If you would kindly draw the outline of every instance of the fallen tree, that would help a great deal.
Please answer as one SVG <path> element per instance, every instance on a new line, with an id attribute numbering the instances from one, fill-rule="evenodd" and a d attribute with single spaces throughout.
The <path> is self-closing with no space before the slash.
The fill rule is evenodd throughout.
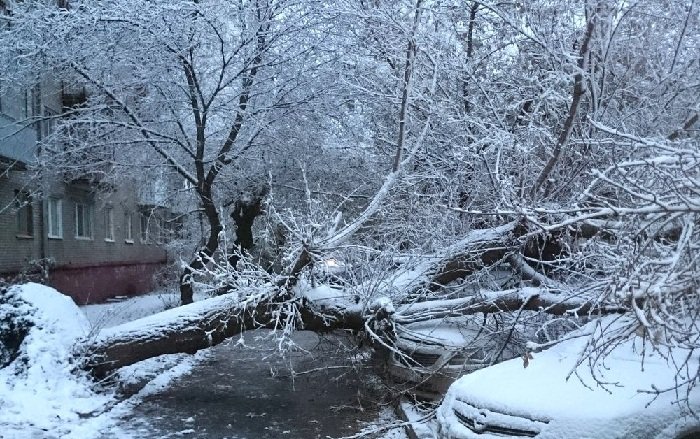
<path id="1" fill-rule="evenodd" d="M 252 287 L 239 287 L 244 271 L 236 271 L 223 261 L 211 269 L 210 274 L 218 270 L 214 277 L 226 280 L 217 290 L 230 292 L 213 298 L 186 305 L 102 331 L 95 339 L 89 340 L 87 350 L 91 354 L 86 366 L 96 377 L 104 377 L 119 368 L 159 355 L 177 353 L 193 353 L 216 345 L 247 330 L 266 328 L 284 332 L 299 329 L 316 331 L 347 330 L 364 334 L 380 344 L 389 343 L 393 335 L 373 328 L 393 328 L 395 324 L 405 324 L 448 317 L 520 311 L 538 311 L 557 316 L 576 316 L 626 312 L 630 307 L 605 302 L 565 290 L 522 260 L 522 236 L 528 232 L 519 222 L 513 221 L 497 227 L 473 230 L 460 240 L 438 254 L 426 257 L 415 266 L 398 268 L 400 272 L 410 271 L 412 278 L 407 291 L 397 300 L 388 299 L 387 292 L 381 291 L 371 297 L 357 297 L 348 289 L 329 288 L 322 294 L 324 287 L 315 288 L 298 284 L 303 273 L 324 250 L 319 246 L 313 250 L 303 247 L 287 274 Z M 504 260 L 508 261 L 514 274 L 541 286 L 490 292 L 447 300 L 437 292 L 438 288 Z M 370 206 L 357 222 L 364 222 L 374 208 Z M 387 194 L 381 190 L 374 199 L 380 199 Z M 342 229 L 340 237 L 346 236 L 347 229 Z M 550 239 L 559 239 L 559 235 L 550 235 Z M 390 176 L 386 184 L 392 184 Z"/>
<path id="2" fill-rule="evenodd" d="M 247 330 L 264 328 L 288 330 L 288 324 L 309 330 L 326 331 L 337 329 L 362 330 L 366 321 L 361 308 L 354 306 L 345 307 L 317 305 L 318 312 L 314 312 L 314 306 L 301 298 L 286 297 L 282 294 L 276 294 L 278 288 L 271 286 L 266 289 L 251 291 L 241 299 L 243 291 L 233 292 L 169 310 L 102 331 L 92 340 L 88 341 L 90 356 L 86 366 L 96 377 L 104 377 L 116 369 L 159 355 L 177 353 L 193 353 L 219 344 L 223 341 Z"/>
<path id="3" fill-rule="evenodd" d="M 568 297 L 539 288 L 530 288 L 484 293 L 477 296 L 447 300 L 433 300 L 396 306 L 384 297 L 368 302 L 356 304 L 352 297 L 342 290 L 329 288 L 319 297 L 318 289 L 292 297 L 279 293 L 279 288 L 271 286 L 267 291 L 252 291 L 241 300 L 241 292 L 231 293 L 176 308 L 105 330 L 89 341 L 86 350 L 91 355 L 85 367 L 98 377 L 104 377 L 116 369 L 159 355 L 177 353 L 193 353 L 216 345 L 247 330 L 266 328 L 283 332 L 299 329 L 321 332 L 343 330 L 367 334 L 371 342 L 388 343 L 393 336 L 391 332 L 384 333 L 376 328 L 391 328 L 396 324 L 407 324 L 456 316 L 526 310 L 543 312 L 554 315 L 584 316 L 628 312 L 627 307 Z"/>

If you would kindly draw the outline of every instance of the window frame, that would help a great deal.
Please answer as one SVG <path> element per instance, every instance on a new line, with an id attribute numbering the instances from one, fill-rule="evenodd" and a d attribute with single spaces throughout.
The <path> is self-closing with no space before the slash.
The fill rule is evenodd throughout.
<path id="1" fill-rule="evenodd" d="M 47 224 L 48 226 L 47 235 L 49 239 L 63 239 L 63 214 L 62 209 L 63 199 L 56 197 L 49 197 L 47 201 Z M 55 210 L 56 216 L 56 224 L 54 224 L 54 219 L 52 214 L 52 210 Z M 58 233 L 54 234 L 54 226 L 57 226 L 56 232 Z"/>
<path id="2" fill-rule="evenodd" d="M 75 201 L 74 214 L 75 223 L 74 236 L 76 240 L 92 240 L 94 236 L 94 225 L 92 213 L 93 209 L 90 203 L 82 201 Z M 78 219 L 82 219 L 83 231 L 79 230 L 80 223 Z M 79 210 L 82 210 L 82 215 L 79 214 Z"/>
<path id="3" fill-rule="evenodd" d="M 58 117 L 58 112 L 48 107 L 44 106 L 43 109 L 43 115 L 42 119 L 40 123 L 41 133 L 41 138 L 44 139 L 48 138 L 55 130 L 56 120 L 57 115 Z"/>
<path id="4" fill-rule="evenodd" d="M 104 210 L 105 232 L 105 236 L 104 240 L 107 242 L 115 242 L 114 225 L 114 210 L 112 206 L 107 206 Z"/>
<path id="5" fill-rule="evenodd" d="M 15 192 L 15 206 L 17 210 L 16 215 L 16 229 L 18 238 L 34 238 L 34 217 L 33 200 L 31 195 L 28 191 L 16 189 Z M 23 213 L 26 212 L 25 216 L 23 219 Z"/>
<path id="6" fill-rule="evenodd" d="M 130 244 L 134 244 L 133 235 L 133 217 L 131 212 L 127 211 L 126 213 L 125 211 L 125 243 Z"/>
<path id="7" fill-rule="evenodd" d="M 140 212 L 139 215 L 140 235 L 140 239 L 141 243 L 148 243 L 149 237 L 149 230 L 148 230 L 150 219 L 148 215 L 144 212 Z"/>

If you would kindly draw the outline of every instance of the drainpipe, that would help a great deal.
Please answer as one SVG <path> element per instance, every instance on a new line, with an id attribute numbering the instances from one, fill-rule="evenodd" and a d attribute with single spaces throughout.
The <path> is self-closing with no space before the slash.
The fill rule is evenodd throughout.
<path id="1" fill-rule="evenodd" d="M 41 200 L 39 212 L 39 230 L 41 234 L 40 239 L 40 246 L 39 253 L 43 280 L 48 282 L 49 274 L 47 257 L 48 239 L 48 234 L 46 216 L 48 207 L 47 206 L 47 200 L 44 188 L 40 192 L 40 200 Z M 36 128 L 37 134 L 36 160 L 38 161 L 43 152 L 41 143 L 43 134 L 41 127 L 42 121 L 40 120 L 37 124 Z M 41 89 L 39 85 L 39 93 L 38 95 L 39 103 L 36 105 L 41 112 Z M 46 187 L 43 175 L 41 181 L 43 187 Z M 32 109 L 37 111 L 37 108 Z"/>
<path id="2" fill-rule="evenodd" d="M 45 197 L 43 191 L 41 194 L 41 205 L 39 219 L 39 229 L 41 234 L 40 241 L 40 258 L 42 266 L 42 270 L 46 271 L 41 275 L 46 275 L 46 281 L 48 281 L 48 263 L 47 259 L 48 234 L 48 230 L 46 230 L 46 222 L 45 217 L 47 209 L 47 201 Z"/>

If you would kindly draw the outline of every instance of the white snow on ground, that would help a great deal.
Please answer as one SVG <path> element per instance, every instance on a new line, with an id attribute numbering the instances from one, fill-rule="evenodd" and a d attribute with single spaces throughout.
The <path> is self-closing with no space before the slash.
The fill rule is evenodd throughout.
<path id="1" fill-rule="evenodd" d="M 65 435 L 65 439 L 87 439 L 98 437 L 104 432 L 109 432 L 111 437 L 129 439 L 133 438 L 133 433 L 129 431 L 122 431 L 119 426 L 120 422 L 129 416 L 132 409 L 141 403 L 145 397 L 156 394 L 166 388 L 175 380 L 189 373 L 195 365 L 209 354 L 209 350 L 203 350 L 193 355 L 181 354 L 166 355 L 149 359 L 128 367 L 122 368 L 119 373 L 120 377 L 124 376 L 128 379 L 133 380 L 143 377 L 153 377 L 138 393 L 115 405 L 107 411 L 76 425 Z"/>
<path id="2" fill-rule="evenodd" d="M 93 328 L 100 329 L 114 326 L 144 317 L 178 306 L 180 302 L 180 298 L 179 293 L 171 291 L 162 290 L 142 295 L 133 297 L 121 301 L 117 301 L 81 306 L 82 310 L 91 324 Z M 195 292 L 194 300 L 199 301 L 209 297 L 202 293 Z"/>
<path id="3" fill-rule="evenodd" d="M 16 361 L 0 370 L 0 439 L 97 439 L 108 433 L 111 438 L 132 439 L 133 431 L 120 430 L 120 425 L 126 425 L 133 408 L 141 403 L 145 397 L 156 394 L 166 388 L 175 380 L 191 371 L 193 367 L 210 353 L 207 349 L 194 355 L 178 354 L 160 356 L 120 369 L 115 380 L 124 385 L 147 382 L 143 388 L 134 395 L 120 401 L 114 391 L 99 389 L 97 384 L 74 364 L 74 348 L 82 346 L 81 339 L 104 336 L 113 326 L 122 325 L 159 312 L 178 304 L 177 295 L 159 292 L 120 301 L 78 308 L 70 298 L 47 286 L 31 283 L 12 287 L 28 305 L 24 307 L 34 325 L 23 344 L 22 353 L 27 362 Z M 388 424 L 397 422 L 395 416 L 385 410 L 369 428 L 383 429 Z M 408 439 L 402 428 L 383 432 L 379 439 Z M 322 286 L 309 294 L 323 296 L 333 302 L 338 292 Z M 168 313 L 187 318 L 188 312 L 178 309 Z M 221 304 L 233 298 L 221 296 L 212 300 Z M 162 315 L 145 321 L 152 323 L 161 321 Z M 199 309 L 202 304 L 193 307 Z"/>
<path id="4" fill-rule="evenodd" d="M 79 345 L 79 340 L 95 332 L 97 328 L 115 325 L 136 318 L 161 311 L 173 303 L 164 293 L 141 296 L 122 302 L 88 306 L 85 313 L 68 297 L 49 287 L 33 283 L 11 287 L 28 305 L 25 309 L 34 325 L 24 341 L 20 358 L 0 371 L 0 437 L 4 439 L 53 438 L 86 439 L 100 437 L 102 432 L 107 431 L 119 437 L 115 430 L 118 420 L 123 417 L 146 396 L 158 392 L 175 379 L 185 374 L 206 355 L 206 351 L 195 355 L 168 355 L 147 360 L 119 371 L 118 380 L 125 384 L 133 383 L 146 379 L 152 379 L 139 393 L 119 403 L 113 391 L 98 390 L 94 381 L 74 365 L 74 348 Z"/>
<path id="5" fill-rule="evenodd" d="M 89 378 L 74 370 L 73 358 L 76 342 L 90 332 L 90 325 L 84 315 L 69 297 L 62 295 L 51 288 L 33 283 L 11 288 L 34 308 L 31 318 L 34 324 L 24 341 L 20 358 L 0 371 L 0 434 L 3 438 L 52 437 L 63 437 L 69 432 L 70 426 L 101 410 L 113 400 L 113 395 L 96 392 Z"/>
<path id="6" fill-rule="evenodd" d="M 418 439 L 432 439 L 437 437 L 437 426 L 435 425 L 433 413 L 434 406 L 422 408 L 405 400 L 401 400 L 398 408 L 402 413 L 404 418 L 411 423 L 410 428 L 412 429 L 414 436 Z"/>
<path id="7" fill-rule="evenodd" d="M 379 414 L 375 421 L 364 426 L 361 432 L 354 436 L 350 436 L 351 438 L 366 437 L 380 439 L 410 439 L 403 426 L 405 422 L 400 421 L 393 410 L 389 408 L 384 408 Z"/>

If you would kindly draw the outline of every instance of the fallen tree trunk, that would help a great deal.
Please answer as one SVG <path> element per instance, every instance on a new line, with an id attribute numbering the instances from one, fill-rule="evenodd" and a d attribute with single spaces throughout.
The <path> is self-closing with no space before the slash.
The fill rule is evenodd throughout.
<path id="1" fill-rule="evenodd" d="M 282 300 L 274 294 L 275 288 L 265 292 L 252 294 L 242 302 L 238 293 L 231 293 L 173 309 L 102 331 L 87 349 L 92 355 L 86 367 L 95 377 L 104 377 L 119 368 L 159 355 L 177 353 L 193 353 L 216 345 L 229 338 L 248 330 L 263 328 L 284 330 L 292 321 L 295 328 L 323 332 L 338 329 L 364 331 L 371 320 L 392 320 L 396 323 L 405 324 L 453 316 L 526 310 L 538 311 L 556 315 L 579 315 L 621 313 L 629 311 L 626 307 L 602 304 L 595 301 L 566 297 L 538 288 L 527 288 L 482 294 L 474 297 L 445 300 L 433 300 L 403 306 L 395 313 L 381 307 L 364 306 L 333 296 L 312 300 L 305 296 Z M 342 295 L 341 290 L 333 290 Z"/>
<path id="2" fill-rule="evenodd" d="M 540 288 L 527 287 L 526 288 L 484 293 L 477 296 L 445 300 L 431 300 L 403 306 L 393 317 L 395 322 L 405 324 L 448 317 L 454 317 L 484 313 L 512 312 L 521 310 L 532 311 L 537 311 L 559 316 L 567 315 L 574 316 L 585 316 L 593 314 L 606 314 L 625 313 L 629 311 L 628 307 L 612 304 L 601 303 L 595 300 L 581 299 L 559 294 Z"/>
<path id="3" fill-rule="evenodd" d="M 193 353 L 216 345 L 227 339 L 247 330 L 262 328 L 277 329 L 298 328 L 316 331 L 340 329 L 359 331 L 367 329 L 368 322 L 375 320 L 392 320 L 397 323 L 404 324 L 452 316 L 525 310 L 538 311 L 556 315 L 587 315 L 591 313 L 620 313 L 628 311 L 626 307 L 601 304 L 596 301 L 577 298 L 555 291 L 563 289 L 527 265 L 517 252 L 523 250 L 519 238 L 526 234 L 517 221 L 489 229 L 475 230 L 435 257 L 426 259 L 414 272 L 418 273 L 409 287 L 413 292 L 432 290 L 511 256 L 516 269 L 538 282 L 543 288 L 527 288 L 482 294 L 472 297 L 447 300 L 431 300 L 422 295 L 414 295 L 409 291 L 407 297 L 418 302 L 405 305 L 396 304 L 399 311 L 394 313 L 350 300 L 349 294 L 341 290 L 332 290 L 333 295 L 328 297 L 311 294 L 299 296 L 292 289 L 301 272 L 314 259 L 306 247 L 302 250 L 289 276 L 267 286 L 241 290 L 170 310 L 103 331 L 89 344 L 87 349 L 92 355 L 87 367 L 96 377 L 104 377 L 119 368 L 159 355 L 177 353 Z"/>
<path id="4" fill-rule="evenodd" d="M 508 261 L 515 272 L 519 272 L 523 278 L 551 287 L 558 287 L 558 283 L 548 278 L 545 274 L 537 272 L 535 267 L 529 266 L 525 259 L 537 261 L 550 261 L 555 260 L 568 252 L 567 241 L 572 239 L 589 238 L 605 232 L 602 228 L 596 228 L 591 225 L 581 225 L 577 228 L 564 228 L 551 233 L 534 234 L 529 232 L 524 223 L 514 221 L 493 228 L 472 230 L 463 238 L 442 252 L 429 260 L 424 266 L 418 268 L 424 273 L 424 280 L 416 284 L 415 291 L 426 290 L 435 291 L 451 282 L 464 278 L 482 269 L 493 265 L 501 261 Z"/>
<path id="5" fill-rule="evenodd" d="M 460 279 L 486 266 L 491 265 L 504 258 L 509 248 L 513 247 L 513 235 L 516 229 L 517 223 L 513 222 L 504 225 L 488 229 L 479 229 L 473 230 L 462 239 L 449 247 L 434 261 L 425 268 L 428 275 L 428 284 L 419 286 L 434 290 L 455 280 Z"/>
<path id="6" fill-rule="evenodd" d="M 269 291 L 254 293 L 241 302 L 239 292 L 226 294 L 169 310 L 102 331 L 90 344 L 86 350 L 92 354 L 86 366 L 96 377 L 104 377 L 116 369 L 156 356 L 175 353 L 193 353 L 216 345 L 247 330 L 263 328 L 274 329 L 283 325 L 286 317 L 285 304 L 290 312 L 296 312 L 290 317 L 301 320 L 295 322 L 300 328 L 315 331 L 328 331 L 341 328 L 359 331 L 365 326 L 361 308 L 355 307 L 342 308 L 312 304 L 305 299 L 295 299 L 276 294 L 277 288 L 271 287 Z"/>

